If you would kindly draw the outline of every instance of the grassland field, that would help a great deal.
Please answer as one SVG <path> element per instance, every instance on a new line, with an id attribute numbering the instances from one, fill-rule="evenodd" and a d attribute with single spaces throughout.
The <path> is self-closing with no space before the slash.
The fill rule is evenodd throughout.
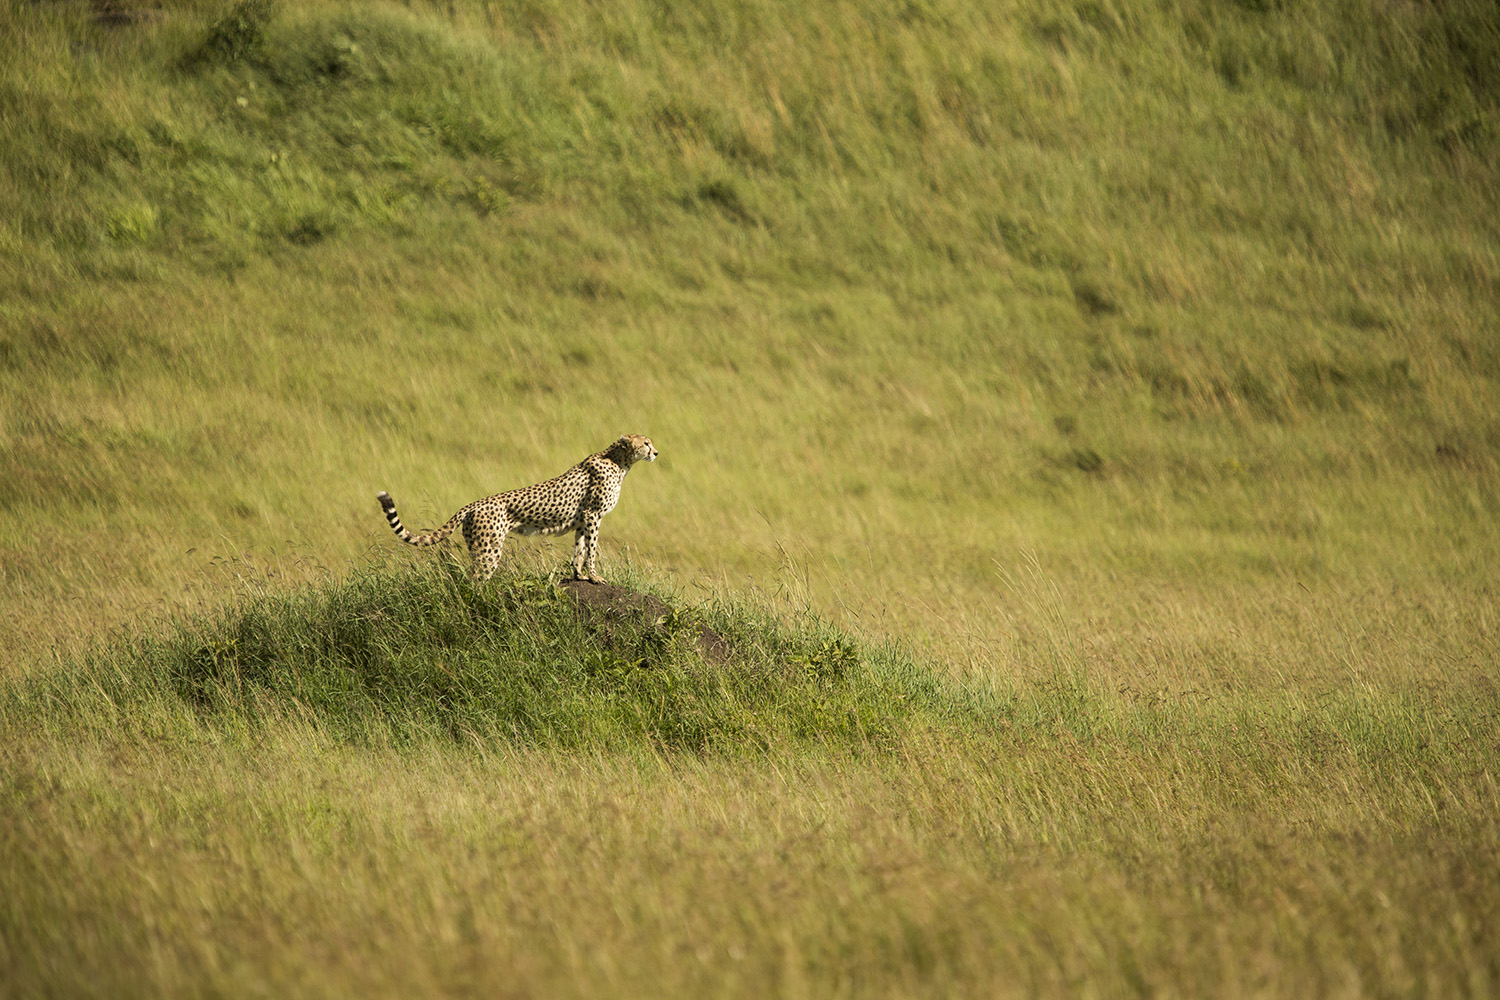
<path id="1" fill-rule="evenodd" d="M 1500 18 L 1491 3 L 1239 0 L 551 2 L 6 2 L 0 3 L 0 820 L 0 996 L 1180 996 L 1493 997 L 1500 991 L 1500 183 Z M 579 620 L 559 586 L 571 552 L 563 543 L 513 538 L 496 581 L 469 583 L 463 559 L 397 548 L 373 498 L 390 489 L 410 526 L 436 525 L 469 499 L 552 476 L 626 431 L 650 434 L 662 458 L 633 472 L 603 528 L 602 573 L 677 610 L 608 624 Z M 705 626 L 725 639 L 727 659 L 693 645 Z"/>

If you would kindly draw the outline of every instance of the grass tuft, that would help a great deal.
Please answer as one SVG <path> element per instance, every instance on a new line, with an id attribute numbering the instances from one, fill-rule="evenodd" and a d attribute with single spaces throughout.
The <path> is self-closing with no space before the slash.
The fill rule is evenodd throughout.
<path id="1" fill-rule="evenodd" d="M 225 63 L 263 57 L 267 49 L 266 28 L 276 11 L 276 0 L 236 0 L 210 25 L 202 42 L 184 60 L 184 65 L 191 68 L 204 63 Z"/>

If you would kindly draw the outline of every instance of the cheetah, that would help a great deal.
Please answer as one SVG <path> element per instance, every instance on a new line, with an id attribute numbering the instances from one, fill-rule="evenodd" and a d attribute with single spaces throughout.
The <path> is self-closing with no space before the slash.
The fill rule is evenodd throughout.
<path id="1" fill-rule="evenodd" d="M 625 476 L 636 461 L 655 461 L 659 454 L 648 437 L 633 434 L 623 436 L 606 449 L 589 456 L 556 478 L 533 486 L 507 491 L 469 503 L 454 514 L 441 528 L 415 536 L 400 523 L 393 498 L 383 490 L 376 496 L 392 529 L 404 542 L 421 547 L 437 544 L 461 525 L 473 562 L 473 574 L 476 581 L 488 580 L 497 570 L 506 536 L 512 531 L 521 535 L 559 535 L 575 531 L 574 578 L 604 584 L 595 567 L 601 519 L 617 504 Z"/>

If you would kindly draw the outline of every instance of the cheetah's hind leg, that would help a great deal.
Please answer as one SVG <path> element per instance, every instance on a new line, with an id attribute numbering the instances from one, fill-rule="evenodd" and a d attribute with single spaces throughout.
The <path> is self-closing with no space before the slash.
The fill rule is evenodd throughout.
<path id="1" fill-rule="evenodd" d="M 489 580 L 498 569 L 509 525 L 502 521 L 481 526 L 472 515 L 463 525 L 464 536 L 473 561 L 473 578 L 476 583 Z"/>

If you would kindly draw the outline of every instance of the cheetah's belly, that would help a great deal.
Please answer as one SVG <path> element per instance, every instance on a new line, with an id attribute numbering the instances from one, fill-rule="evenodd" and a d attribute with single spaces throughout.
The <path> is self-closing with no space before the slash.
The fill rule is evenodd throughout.
<path id="1" fill-rule="evenodd" d="M 546 536 L 561 535 L 577 529 L 579 523 L 574 521 L 547 524 L 531 521 L 519 523 L 512 529 L 514 533 L 523 536 L 534 536 L 539 535 Z"/>

